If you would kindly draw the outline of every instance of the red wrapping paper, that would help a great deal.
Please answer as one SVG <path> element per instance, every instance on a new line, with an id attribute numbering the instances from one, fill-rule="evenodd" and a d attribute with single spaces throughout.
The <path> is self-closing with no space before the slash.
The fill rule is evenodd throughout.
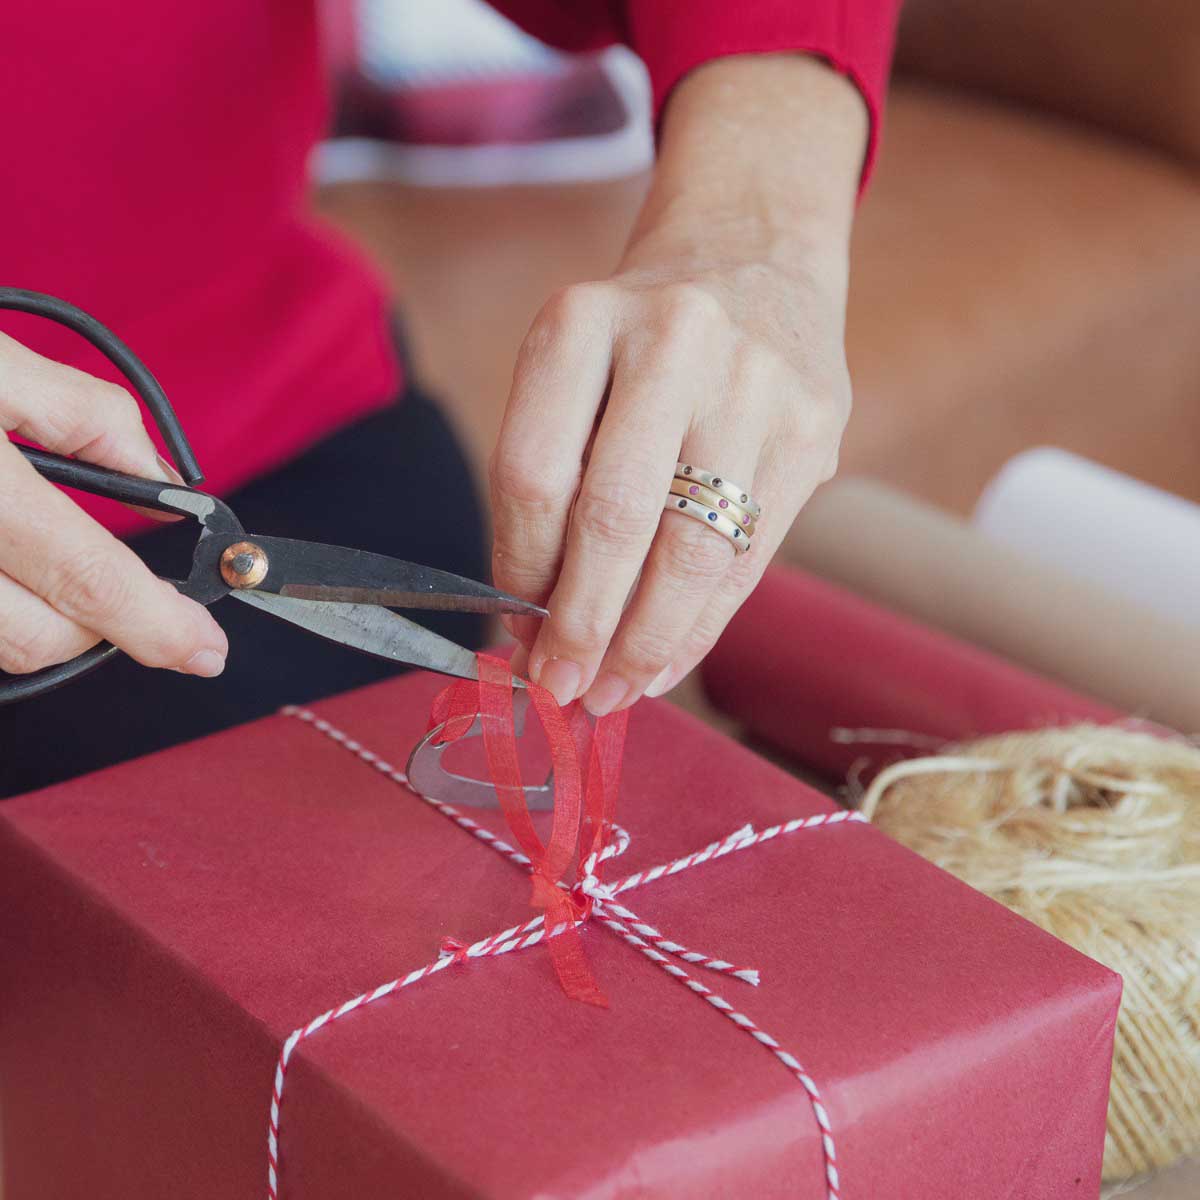
<path id="1" fill-rule="evenodd" d="M 855 762 L 868 756 L 876 765 L 894 759 L 903 749 L 867 742 L 839 742 L 832 736 L 835 729 L 884 729 L 952 742 L 1002 732 L 1081 722 L 1107 723 L 1123 718 L 1119 711 L 956 638 L 911 621 L 820 578 L 786 567 L 769 570 L 701 667 L 703 687 L 714 706 L 737 718 L 755 738 L 840 781 Z"/>
<path id="2" fill-rule="evenodd" d="M 434 958 L 441 938 L 475 939 L 528 918 L 529 877 L 346 750 L 299 720 L 276 717 L 7 803 L 0 810 L 0 1096 L 6 1200 L 148 1196 L 238 1200 L 266 1195 L 266 1117 L 275 1060 L 286 1035 L 329 1007 Z M 761 987 L 696 973 L 797 1055 L 820 1086 L 836 1138 L 844 1198 L 1043 1200 L 1097 1196 L 1118 978 L 860 823 L 800 831 L 627 893 L 638 914 L 681 942 L 762 970 Z M 560 993 L 544 946 L 455 966 L 314 1033 L 293 1058 L 283 1107 L 280 1191 L 285 1200 L 401 1197 L 825 1197 L 819 1132 L 806 1093 L 764 1048 L 607 931 L 590 924 L 580 936 L 610 1009 L 570 1002 Z M 630 726 L 618 819 L 633 837 L 609 879 L 689 853 L 738 829 L 832 810 L 827 799 L 664 703 L 639 705 Z M 423 732 L 438 679 L 416 675 L 319 704 L 316 711 L 368 747 L 399 759 Z M 498 810 L 470 814 L 503 834 Z"/>

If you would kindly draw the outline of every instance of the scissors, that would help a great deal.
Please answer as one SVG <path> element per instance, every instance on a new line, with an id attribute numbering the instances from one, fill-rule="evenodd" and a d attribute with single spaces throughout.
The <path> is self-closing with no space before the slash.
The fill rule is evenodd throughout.
<path id="1" fill-rule="evenodd" d="M 46 480 L 99 496 L 188 518 L 198 523 L 200 531 L 187 580 L 171 581 L 181 593 L 206 606 L 228 596 L 329 640 L 379 658 L 464 678 L 478 678 L 474 653 L 392 612 L 394 608 L 548 616 L 544 608 L 488 586 L 444 571 L 361 550 L 248 533 L 226 503 L 194 486 L 204 478 L 168 397 L 148 369 L 117 336 L 82 310 L 57 298 L 20 289 L 0 288 L 0 308 L 43 316 L 81 334 L 118 368 L 148 407 L 187 486 L 151 481 L 22 445 L 17 448 Z M 19 677 L 0 674 L 0 706 L 49 691 L 104 664 L 121 652 L 103 641 L 70 661 Z"/>

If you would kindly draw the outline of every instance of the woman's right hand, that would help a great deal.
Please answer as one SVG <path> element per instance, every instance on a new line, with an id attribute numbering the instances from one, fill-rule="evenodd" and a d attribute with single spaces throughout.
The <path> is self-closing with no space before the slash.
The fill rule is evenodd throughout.
<path id="1" fill-rule="evenodd" d="M 105 638 L 142 664 L 209 677 L 222 673 L 228 649 L 226 636 L 207 610 L 152 574 L 128 547 L 89 517 L 66 494 L 40 477 L 7 437 L 0 437 L 0 670 L 21 675 L 68 660 Z M 124 389 L 38 355 L 0 333 L 0 428 L 56 452 L 127 473 L 165 482 L 183 482 L 155 450 L 134 400 Z"/>

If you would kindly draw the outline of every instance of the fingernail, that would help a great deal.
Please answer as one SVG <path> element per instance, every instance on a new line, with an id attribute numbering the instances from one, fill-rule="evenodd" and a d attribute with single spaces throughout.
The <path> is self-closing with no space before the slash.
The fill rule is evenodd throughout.
<path id="1" fill-rule="evenodd" d="M 674 666 L 668 666 L 662 670 L 645 690 L 645 695 L 652 698 L 657 697 L 668 691 L 675 681 L 673 677 Z"/>
<path id="2" fill-rule="evenodd" d="M 630 688 L 626 681 L 616 674 L 610 672 L 600 674 L 584 698 L 584 707 L 594 716 L 604 716 L 616 709 L 629 694 Z"/>
<path id="3" fill-rule="evenodd" d="M 564 707 L 576 698 L 582 676 L 580 667 L 572 661 L 551 656 L 542 664 L 535 681 L 552 693 L 560 707 Z"/>
<path id="4" fill-rule="evenodd" d="M 174 467 L 159 453 L 156 457 L 161 474 L 160 477 L 163 481 L 183 485 L 184 481 L 182 477 Z"/>
<path id="5" fill-rule="evenodd" d="M 195 652 L 185 663 L 181 669 L 185 673 L 207 678 L 219 676 L 225 668 L 225 658 L 214 650 L 206 649 Z"/>

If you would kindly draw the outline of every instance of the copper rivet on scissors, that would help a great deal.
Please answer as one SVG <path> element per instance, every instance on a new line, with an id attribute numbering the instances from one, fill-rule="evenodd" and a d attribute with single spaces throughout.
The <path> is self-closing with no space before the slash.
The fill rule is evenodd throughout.
<path id="1" fill-rule="evenodd" d="M 242 541 L 232 544 L 221 554 L 220 569 L 223 579 L 232 589 L 254 588 L 264 580 L 268 572 L 269 560 L 262 548 L 251 542 Z"/>

